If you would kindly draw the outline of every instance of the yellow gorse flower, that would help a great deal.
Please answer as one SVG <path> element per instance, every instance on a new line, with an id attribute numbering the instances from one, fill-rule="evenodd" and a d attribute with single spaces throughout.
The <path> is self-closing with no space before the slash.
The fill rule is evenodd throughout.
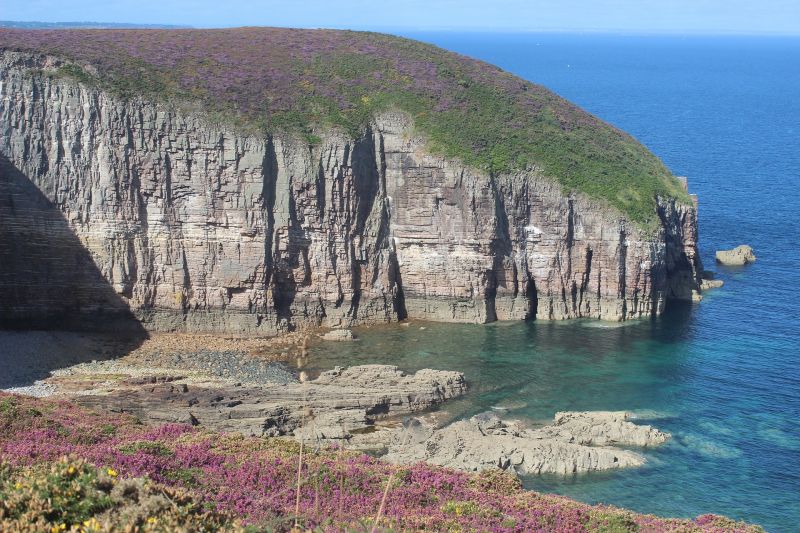
<path id="1" fill-rule="evenodd" d="M 117 477 L 118 473 L 117 471 L 111 468 L 108 468 L 107 470 L 107 474 L 112 477 Z"/>
<path id="2" fill-rule="evenodd" d="M 93 517 L 83 522 L 84 527 L 79 530 L 84 533 L 91 531 L 100 531 L 100 523 Z"/>

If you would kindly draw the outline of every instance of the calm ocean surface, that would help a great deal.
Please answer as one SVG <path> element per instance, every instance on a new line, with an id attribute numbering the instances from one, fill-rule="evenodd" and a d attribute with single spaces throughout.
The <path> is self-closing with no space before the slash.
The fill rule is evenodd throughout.
<path id="1" fill-rule="evenodd" d="M 636 137 L 664 160 L 675 174 L 689 176 L 690 191 L 700 195 L 701 246 L 705 267 L 717 270 L 726 286 L 708 294 L 700 305 L 673 306 L 663 318 L 613 328 L 590 322 L 503 323 L 488 325 L 418 324 L 365 329 L 358 343 L 317 346 L 315 363 L 320 369 L 338 363 L 389 362 L 409 370 L 425 367 L 462 370 L 472 384 L 471 393 L 448 408 L 464 417 L 497 405 L 510 407 L 512 416 L 549 420 L 557 410 L 630 409 L 675 436 L 669 444 L 647 453 L 649 465 L 642 469 L 567 478 L 529 478 L 525 483 L 532 489 L 560 493 L 589 503 L 602 502 L 660 515 L 689 516 L 713 512 L 761 524 L 772 532 L 800 531 L 800 322 L 797 290 L 800 285 L 800 230 L 798 196 L 800 177 L 800 39 L 726 37 L 710 38 L 467 34 L 441 33 L 409 35 L 495 64 L 549 88 Z M 745 268 L 715 267 L 713 251 L 742 243 L 753 245 L 759 261 Z"/>

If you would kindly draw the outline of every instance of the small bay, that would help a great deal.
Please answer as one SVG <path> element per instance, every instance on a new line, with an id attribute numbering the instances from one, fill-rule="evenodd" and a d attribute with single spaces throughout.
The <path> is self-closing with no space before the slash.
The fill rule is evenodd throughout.
<path id="1" fill-rule="evenodd" d="M 358 363 L 391 363 L 409 371 L 425 367 L 464 371 L 472 387 L 467 397 L 446 407 L 455 416 L 466 416 L 493 408 L 504 408 L 510 416 L 545 421 L 561 410 L 627 410 L 675 436 L 666 446 L 646 452 L 650 463 L 642 469 L 569 477 L 537 477 L 524 480 L 531 489 L 559 493 L 591 503 L 601 502 L 668 516 L 692 516 L 712 512 L 761 524 L 769 531 L 791 532 L 800 524 L 800 324 L 796 292 L 800 284 L 798 198 L 800 175 L 800 38 L 718 37 L 417 33 L 408 35 L 485 60 L 545 86 L 636 137 L 664 160 L 676 175 L 688 176 L 690 191 L 699 195 L 701 247 L 706 268 L 716 270 L 726 286 L 709 292 L 700 304 L 674 304 L 662 318 L 619 325 L 591 321 L 508 323 L 482 325 L 413 323 L 361 329 L 358 342 L 316 344 L 311 357 L 315 369 Z M 713 252 L 745 243 L 752 245 L 759 259 L 745 268 L 715 267 Z"/>

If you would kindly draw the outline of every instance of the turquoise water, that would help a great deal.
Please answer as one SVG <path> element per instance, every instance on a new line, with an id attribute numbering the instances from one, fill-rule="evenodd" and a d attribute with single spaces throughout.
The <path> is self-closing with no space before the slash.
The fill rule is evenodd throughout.
<path id="1" fill-rule="evenodd" d="M 695 516 L 709 511 L 762 524 L 770 531 L 800 531 L 800 325 L 796 292 L 800 284 L 798 201 L 800 173 L 800 39 L 758 38 L 707 38 L 460 34 L 411 35 L 483 59 L 544 85 L 637 137 L 661 157 L 676 174 L 688 176 L 691 190 L 700 196 L 701 246 L 706 267 L 716 269 L 726 286 L 709 294 L 700 305 L 673 305 L 663 318 L 613 328 L 590 322 L 548 323 L 499 323 L 485 326 L 419 323 L 362 330 L 360 343 L 315 346 L 313 363 L 319 368 L 345 363 L 388 362 L 409 370 L 425 367 L 462 370 L 472 385 L 470 394 L 447 409 L 463 417 L 498 405 L 510 407 L 512 416 L 549 420 L 557 410 L 622 409 L 635 411 L 658 427 L 672 432 L 676 438 L 662 448 L 647 452 L 649 465 L 641 469 L 569 478 L 526 478 L 530 488 L 560 493 L 591 503 L 603 502 L 668 516 Z M 713 250 L 750 243 L 759 255 L 756 264 L 742 268 L 715 268 Z"/>

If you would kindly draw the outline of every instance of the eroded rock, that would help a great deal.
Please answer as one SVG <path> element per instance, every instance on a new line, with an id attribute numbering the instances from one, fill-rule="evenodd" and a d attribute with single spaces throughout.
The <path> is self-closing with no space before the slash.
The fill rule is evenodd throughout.
<path id="1" fill-rule="evenodd" d="M 420 461 L 470 471 L 482 470 L 491 468 L 510 469 L 519 474 L 566 474 L 640 466 L 646 461 L 642 454 L 614 446 L 652 446 L 665 442 L 670 435 L 649 426 L 640 426 L 630 422 L 630 415 L 623 412 L 562 412 L 556 414 L 553 424 L 538 429 L 527 429 L 515 422 L 504 421 L 493 412 L 477 415 L 468 420 L 459 421 L 438 430 L 416 420 L 405 422 L 404 428 L 395 432 L 386 458 L 394 463 L 407 464 Z"/>
<path id="2" fill-rule="evenodd" d="M 703 279 L 701 282 L 701 289 L 703 291 L 722 287 L 725 283 L 721 280 L 711 279 L 712 280 Z"/>
<path id="3" fill-rule="evenodd" d="M 365 365 L 346 368 L 338 367 L 307 383 L 294 382 L 289 384 L 269 383 L 258 386 L 238 386 L 214 382 L 189 384 L 167 379 L 123 380 L 89 391 L 80 391 L 74 400 L 84 405 L 131 413 L 145 420 L 158 423 L 171 422 L 189 423 L 218 431 L 236 432 L 248 435 L 269 436 L 299 434 L 317 439 L 339 439 L 349 436 L 349 432 L 370 427 L 376 421 L 387 417 L 421 412 L 464 393 L 467 386 L 462 373 L 437 370 L 421 370 L 414 374 L 408 374 L 391 365 Z"/>
<path id="4" fill-rule="evenodd" d="M 712 271 L 706 271 L 708 270 L 702 272 L 701 278 L 701 282 L 700 286 L 702 291 L 718 288 L 722 287 L 725 283 L 721 280 L 716 279 L 716 273 Z"/>
<path id="5" fill-rule="evenodd" d="M 747 245 L 740 245 L 733 249 L 729 250 L 721 250 L 716 252 L 716 261 L 724 265 L 731 266 L 740 266 L 757 261 L 756 257 L 751 247 Z"/>
<path id="6" fill-rule="evenodd" d="M 559 412 L 555 415 L 553 425 L 547 426 L 538 430 L 558 438 L 567 439 L 571 442 L 592 446 L 612 446 L 616 445 L 645 447 L 661 444 L 668 440 L 669 434 L 647 425 L 638 425 L 631 422 L 632 418 L 631 413 L 620 411 L 590 411 L 586 412 Z"/>

